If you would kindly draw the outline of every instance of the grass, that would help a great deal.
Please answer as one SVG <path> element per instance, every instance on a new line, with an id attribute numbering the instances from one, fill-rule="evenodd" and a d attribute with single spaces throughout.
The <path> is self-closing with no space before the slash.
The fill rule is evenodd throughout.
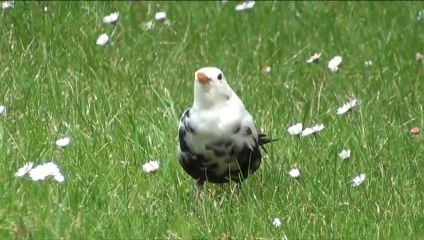
<path id="1" fill-rule="evenodd" d="M 0 217 L 0 239 L 149 239 L 153 238 L 238 239 L 420 239 L 424 238 L 423 169 L 424 157 L 423 136 L 410 136 L 409 129 L 414 126 L 424 128 L 424 65 L 414 60 L 415 51 L 423 51 L 424 23 L 415 18 L 424 7 L 424 3 L 332 2 L 258 2 L 252 11 L 238 13 L 233 10 L 236 3 L 204 2 L 15 2 L 15 8 L 1 11 L 0 41 L 1 101 L 10 111 L 0 119 Z M 232 196 L 229 185 L 207 184 L 202 200 L 197 205 L 192 198 L 193 181 L 183 172 L 176 158 L 177 123 L 182 112 L 192 104 L 193 72 L 208 64 L 222 68 L 231 86 L 242 99 L 262 130 L 281 140 L 269 146 L 260 169 L 245 182 L 239 197 Z M 13 173 L 26 162 L 42 163 L 50 160 L 58 164 L 65 176 L 65 182 L 60 184 L 53 181 L 33 182 L 28 178 L 16 178 Z M 285 129 L 296 122 L 325 124 L 326 128 L 319 136 L 294 139 Z M 362 100 L 358 110 L 344 116 L 335 116 L 335 109 L 351 97 Z M 171 26 L 158 24 L 150 31 L 143 30 L 142 23 L 151 20 L 156 12 L 166 10 Z M 155 174 L 144 174 L 139 167 L 150 159 L 161 159 L 161 170 Z M 325 65 L 334 55 L 343 55 L 342 71 L 332 74 Z M 102 18 L 113 11 L 121 12 L 117 26 L 102 24 Z M 73 144 L 61 150 L 52 143 L 61 136 L 72 136 Z M 359 173 L 367 173 L 367 178 L 361 186 L 353 189 L 348 182 Z M 322 62 L 308 66 L 304 61 L 315 52 L 323 52 Z M 97 37 L 104 32 L 111 35 L 111 43 L 102 47 L 95 44 Z M 286 172 L 293 166 L 299 167 L 303 173 L 298 181 L 291 179 Z M 342 163 L 336 155 L 344 148 L 352 150 L 352 158 Z M 282 220 L 281 228 L 274 228 L 271 223 L 276 216 Z M 265 66 L 272 66 L 271 74 L 261 72 Z M 365 60 L 373 60 L 373 67 L 364 67 Z M 48 5 L 48 13 L 42 11 Z"/>

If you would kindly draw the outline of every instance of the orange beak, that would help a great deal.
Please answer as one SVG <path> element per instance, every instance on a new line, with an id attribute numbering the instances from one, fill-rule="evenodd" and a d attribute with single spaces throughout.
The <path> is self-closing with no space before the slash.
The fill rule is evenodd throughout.
<path id="1" fill-rule="evenodd" d="M 208 84 L 210 80 L 203 72 L 198 72 L 197 74 L 197 78 L 199 82 L 199 83 L 204 84 Z"/>

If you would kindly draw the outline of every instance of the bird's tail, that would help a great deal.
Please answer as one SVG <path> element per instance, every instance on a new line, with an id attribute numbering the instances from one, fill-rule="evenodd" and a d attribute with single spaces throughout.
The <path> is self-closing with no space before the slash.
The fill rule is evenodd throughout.
<path id="1" fill-rule="evenodd" d="M 276 141 L 280 140 L 278 139 L 273 139 L 270 137 L 269 137 L 265 134 L 258 134 L 258 145 L 266 152 L 267 152 L 264 146 L 266 144 Z"/>

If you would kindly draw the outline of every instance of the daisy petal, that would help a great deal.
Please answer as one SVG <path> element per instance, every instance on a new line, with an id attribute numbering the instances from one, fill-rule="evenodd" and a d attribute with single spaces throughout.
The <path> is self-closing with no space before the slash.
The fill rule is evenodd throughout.
<path id="1" fill-rule="evenodd" d="M 288 128 L 287 130 L 291 135 L 296 136 L 302 133 L 303 128 L 303 124 L 301 123 L 297 123 L 293 125 Z"/>
<path id="2" fill-rule="evenodd" d="M 351 180 L 351 185 L 354 187 L 356 187 L 362 184 L 366 177 L 366 174 L 364 173 L 361 174 L 355 177 Z"/>
<path id="3" fill-rule="evenodd" d="M 18 170 L 15 174 L 16 177 L 21 177 L 25 175 L 32 169 L 33 163 L 34 162 L 30 162 L 25 164 L 23 164 L 25 165 L 18 169 Z"/>
<path id="4" fill-rule="evenodd" d="M 165 20 L 166 18 L 166 12 L 157 12 L 155 15 L 155 20 L 160 21 Z"/>
<path id="5" fill-rule="evenodd" d="M 57 174 L 53 176 L 56 181 L 59 182 L 63 182 L 64 180 L 64 176 L 60 173 Z"/>
<path id="6" fill-rule="evenodd" d="M 7 107 L 2 105 L 0 105 L 0 115 L 4 116 L 5 114 L 6 116 L 7 111 Z"/>
<path id="7" fill-rule="evenodd" d="M 412 129 L 410 130 L 412 134 L 417 135 L 420 133 L 420 129 L 417 127 L 412 127 L 414 128 L 410 128 Z"/>
<path id="8" fill-rule="evenodd" d="M 328 68 L 333 72 L 337 72 L 339 69 L 339 65 L 340 65 L 342 61 L 342 57 L 340 56 L 336 56 L 330 60 L 328 64 Z"/>
<path id="9" fill-rule="evenodd" d="M 1 4 L 2 9 L 9 9 L 14 8 L 14 1 L 3 1 Z"/>
<path id="10" fill-rule="evenodd" d="M 55 144 L 60 147 L 64 147 L 68 146 L 71 142 L 71 138 L 69 137 L 66 137 L 56 140 Z"/>
<path id="11" fill-rule="evenodd" d="M 365 60 L 365 64 L 364 62 L 365 66 L 369 66 L 368 67 L 373 65 L 373 62 L 371 60 L 367 60 L 366 62 Z"/>
<path id="12" fill-rule="evenodd" d="M 119 12 L 116 12 L 112 13 L 108 15 L 103 18 L 103 22 L 107 24 L 112 24 L 118 21 L 119 16 Z"/>
<path id="13" fill-rule="evenodd" d="M 289 173 L 290 177 L 295 178 L 301 177 L 300 176 L 300 170 L 298 168 L 294 168 L 290 170 Z"/>
<path id="14" fill-rule="evenodd" d="M 314 63 L 318 62 L 321 56 L 321 53 L 316 53 L 310 57 L 306 62 L 307 63 Z"/>
<path id="15" fill-rule="evenodd" d="M 142 166 L 142 170 L 145 172 L 149 173 L 158 171 L 158 170 L 160 166 L 159 161 L 150 161 L 146 163 Z"/>
<path id="16" fill-rule="evenodd" d="M 104 34 L 101 34 L 98 38 L 96 42 L 96 44 L 102 46 L 106 44 L 109 40 L 109 38 L 107 34 L 106 33 L 102 33 Z"/>
<path id="17" fill-rule="evenodd" d="M 339 115 L 341 115 L 345 113 L 358 106 L 360 102 L 358 101 L 360 100 L 355 99 L 351 99 L 350 101 L 344 104 L 336 110 L 336 114 Z"/>
<path id="18" fill-rule="evenodd" d="M 253 8 L 255 4 L 255 1 L 246 1 L 240 4 L 236 5 L 235 10 L 238 11 L 243 11 L 248 10 Z"/>
<path id="19" fill-rule="evenodd" d="M 348 150 L 343 149 L 338 155 L 341 159 L 342 160 L 348 159 L 350 156 L 351 152 L 352 151 Z"/>
<path id="20" fill-rule="evenodd" d="M 274 218 L 272 222 L 272 225 L 277 228 L 281 226 L 281 220 L 278 218 Z"/>

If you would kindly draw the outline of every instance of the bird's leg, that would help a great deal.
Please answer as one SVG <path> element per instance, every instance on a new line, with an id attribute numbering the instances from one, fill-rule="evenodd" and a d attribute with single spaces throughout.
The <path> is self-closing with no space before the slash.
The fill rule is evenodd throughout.
<path id="1" fill-rule="evenodd" d="M 198 179 L 196 182 L 196 198 L 199 199 L 200 197 L 200 195 L 203 189 L 204 184 L 204 180 L 202 179 Z"/>

